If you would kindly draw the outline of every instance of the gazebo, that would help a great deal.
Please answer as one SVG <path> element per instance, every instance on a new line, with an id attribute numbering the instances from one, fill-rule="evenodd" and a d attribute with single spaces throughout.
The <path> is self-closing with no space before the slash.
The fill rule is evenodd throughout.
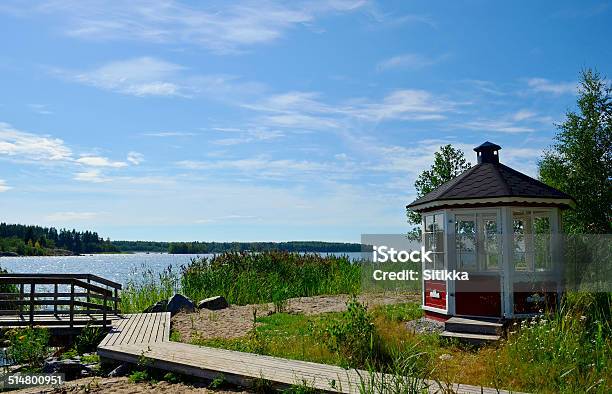
<path id="1" fill-rule="evenodd" d="M 525 317 L 539 313 L 546 307 L 555 305 L 562 290 L 561 270 L 563 257 L 561 251 L 561 210 L 573 207 L 575 202 L 570 196 L 499 162 L 500 146 L 490 142 L 486 142 L 474 149 L 477 154 L 477 164 L 431 192 L 409 204 L 407 208 L 422 214 L 422 232 L 425 249 L 433 251 L 433 260 L 423 264 L 423 270 L 440 270 L 469 272 L 469 280 L 423 280 L 422 308 L 428 318 L 445 321 L 452 317 L 473 318 L 492 321 Z"/>

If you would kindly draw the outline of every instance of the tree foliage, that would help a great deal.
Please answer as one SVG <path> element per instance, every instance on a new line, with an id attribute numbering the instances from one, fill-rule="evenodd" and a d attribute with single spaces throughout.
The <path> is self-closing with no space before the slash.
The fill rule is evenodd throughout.
<path id="1" fill-rule="evenodd" d="M 471 164 L 466 160 L 463 152 L 459 149 L 454 148 L 452 145 L 448 144 L 440 147 L 439 151 L 434 154 L 434 162 L 430 169 L 423 171 L 416 180 L 414 185 L 417 193 L 417 198 L 424 196 L 438 187 L 452 179 L 471 167 Z M 407 211 L 407 216 L 409 224 L 419 225 L 421 222 L 421 215 L 409 209 Z"/>
<path id="2" fill-rule="evenodd" d="M 559 131 L 555 138 L 556 142 L 539 163 L 539 176 L 542 181 L 572 196 L 576 201 L 576 209 L 564 211 L 563 218 L 565 233 L 612 233 L 612 85 L 607 85 L 604 79 L 595 71 L 588 69 L 582 72 L 579 93 L 577 101 L 578 111 L 567 111 L 565 121 L 557 126 Z"/>
<path id="3" fill-rule="evenodd" d="M 19 255 L 48 255 L 55 254 L 60 250 L 68 251 L 76 254 L 85 253 L 118 252 L 118 249 L 110 243 L 110 240 L 105 240 L 99 236 L 96 232 L 88 231 L 79 232 L 75 230 L 61 229 L 59 231 L 53 227 L 46 227 L 16 224 L 0 223 L 0 252 L 8 252 L 15 253 Z"/>

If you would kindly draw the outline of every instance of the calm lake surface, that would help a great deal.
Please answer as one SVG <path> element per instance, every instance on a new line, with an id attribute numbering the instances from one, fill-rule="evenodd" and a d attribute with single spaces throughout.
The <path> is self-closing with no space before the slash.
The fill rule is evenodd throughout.
<path id="1" fill-rule="evenodd" d="M 137 281 L 143 276 L 143 272 L 150 270 L 156 276 L 170 266 L 175 271 L 179 271 L 181 265 L 187 265 L 193 258 L 213 255 L 199 254 L 157 254 L 136 253 L 132 254 L 115 254 L 72 256 L 39 256 L 17 257 L 0 257 L 0 266 L 10 272 L 19 273 L 90 273 L 124 284 L 130 281 Z M 338 253 L 338 255 L 347 255 L 352 259 L 361 259 L 361 253 Z M 328 253 L 321 253 L 322 256 Z"/>

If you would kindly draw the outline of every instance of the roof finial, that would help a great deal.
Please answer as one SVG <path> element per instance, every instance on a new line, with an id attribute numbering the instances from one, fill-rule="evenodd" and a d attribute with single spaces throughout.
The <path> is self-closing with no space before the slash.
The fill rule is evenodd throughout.
<path id="1" fill-rule="evenodd" d="M 477 153 L 478 164 L 485 163 L 499 163 L 499 155 L 498 151 L 501 150 L 501 146 L 487 141 L 482 144 L 474 149 Z"/>

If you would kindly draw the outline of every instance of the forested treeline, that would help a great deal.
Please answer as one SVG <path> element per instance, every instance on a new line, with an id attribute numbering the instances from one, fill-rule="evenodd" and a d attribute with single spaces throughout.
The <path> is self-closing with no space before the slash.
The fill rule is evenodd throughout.
<path id="1" fill-rule="evenodd" d="M 219 253 L 231 251 L 254 251 L 258 252 L 269 251 L 308 252 L 361 252 L 361 245 L 352 243 L 342 243 L 311 241 L 271 242 L 196 242 L 173 242 L 169 244 L 168 251 L 170 253 L 182 254 L 189 253 Z"/>
<path id="2" fill-rule="evenodd" d="M 234 251 L 277 251 L 300 252 L 333 252 L 338 253 L 357 252 L 361 252 L 361 245 L 353 243 L 340 243 L 313 241 L 269 242 L 201 242 L 197 241 L 191 242 L 162 242 L 140 241 L 114 241 L 111 243 L 124 252 L 165 252 L 177 254 L 201 254 L 218 253 Z"/>
<path id="3" fill-rule="evenodd" d="M 111 243 L 116 247 L 122 252 L 146 252 L 163 253 L 168 252 L 169 242 L 155 241 L 112 241 Z"/>
<path id="4" fill-rule="evenodd" d="M 58 230 L 53 227 L 46 227 L 27 225 L 0 223 L 0 252 L 9 253 L 14 253 L 20 255 L 38 255 L 96 253 L 118 252 L 120 250 L 111 243 L 109 239 L 105 240 L 99 236 L 97 232 L 87 231 L 80 232 L 75 230 L 62 229 Z"/>

